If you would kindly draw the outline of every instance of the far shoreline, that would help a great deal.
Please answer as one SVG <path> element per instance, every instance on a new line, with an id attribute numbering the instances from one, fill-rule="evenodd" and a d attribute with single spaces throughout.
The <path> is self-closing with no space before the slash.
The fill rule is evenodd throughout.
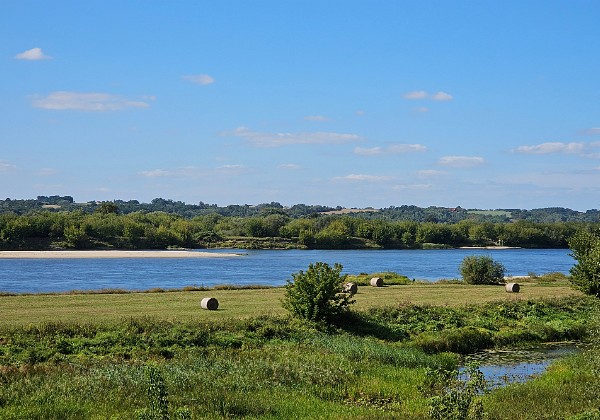
<path id="1" fill-rule="evenodd" d="M 243 254 L 233 253 L 220 253 L 190 250 L 57 250 L 55 251 L 0 251 L 0 259 L 73 259 L 128 258 L 222 258 L 239 257 Z"/>

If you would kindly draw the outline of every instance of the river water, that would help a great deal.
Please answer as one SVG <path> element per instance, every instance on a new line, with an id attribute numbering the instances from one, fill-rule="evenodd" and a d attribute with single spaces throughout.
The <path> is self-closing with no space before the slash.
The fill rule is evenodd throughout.
<path id="1" fill-rule="evenodd" d="M 185 286 L 211 286 L 227 284 L 242 286 L 259 284 L 273 286 L 283 286 L 292 273 L 307 269 L 308 264 L 320 261 L 330 264 L 342 263 L 344 273 L 354 274 L 393 271 L 418 280 L 459 279 L 459 266 L 464 257 L 470 255 L 488 255 L 505 266 L 507 275 L 526 275 L 530 273 L 542 274 L 552 272 L 568 273 L 574 262 L 567 249 L 511 249 L 495 250 L 473 249 L 454 249 L 449 250 L 210 250 L 215 253 L 234 252 L 243 256 L 229 258 L 151 259 L 0 259 L 0 292 L 31 293 L 116 288 L 132 290 L 145 290 L 153 288 L 181 288 Z"/>

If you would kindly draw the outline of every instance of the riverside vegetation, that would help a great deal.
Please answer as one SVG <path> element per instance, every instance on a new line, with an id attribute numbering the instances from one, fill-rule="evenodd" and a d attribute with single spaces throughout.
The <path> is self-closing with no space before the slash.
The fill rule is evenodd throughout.
<path id="1" fill-rule="evenodd" d="M 0 419 L 211 418 L 453 418 L 480 417 L 484 412 L 490 418 L 595 418 L 600 404 L 600 353 L 598 345 L 600 318 L 598 300 L 571 289 L 565 275 L 540 275 L 525 282 L 520 294 L 504 293 L 502 286 L 451 284 L 419 284 L 392 273 L 383 273 L 389 285 L 382 288 L 360 287 L 352 309 L 338 315 L 330 324 L 319 326 L 289 315 L 280 308 L 285 292 L 282 288 L 255 290 L 215 290 L 221 303 L 218 311 L 201 311 L 197 305 L 206 291 L 181 291 L 165 293 L 26 295 L 0 296 Z M 463 354 L 487 348 L 562 340 L 584 340 L 590 343 L 589 350 L 553 364 L 541 378 L 482 393 L 476 367 L 466 385 L 455 373 Z M 135 315 L 122 311 L 115 302 L 135 297 L 138 306 L 133 308 Z M 50 321 L 40 311 L 51 316 L 56 308 L 65 311 Z M 453 293 L 467 297 L 471 304 L 452 299 Z M 367 275 L 347 279 L 364 283 Z M 76 312 L 88 313 L 88 318 L 81 319 Z"/>
<path id="2" fill-rule="evenodd" d="M 212 213 L 189 217 L 173 213 L 141 211 L 121 214 L 117 205 L 104 203 L 91 214 L 79 210 L 69 211 L 35 210 L 22 214 L 0 211 L 0 250 L 27 250 L 65 248 L 82 249 L 100 248 L 107 249 L 165 249 L 171 247 L 204 248 L 217 247 L 255 249 L 280 248 L 351 249 L 371 248 L 412 249 L 445 248 L 463 246 L 493 246 L 497 245 L 538 248 L 568 248 L 568 238 L 578 231 L 598 229 L 600 223 L 586 221 L 537 223 L 526 220 L 511 222 L 491 222 L 473 218 L 442 222 L 434 218 L 422 221 L 376 217 L 369 213 L 345 215 L 314 213 L 304 216 L 291 216 L 282 210 L 267 208 L 262 212 L 248 216 L 224 216 L 218 213 Z"/>

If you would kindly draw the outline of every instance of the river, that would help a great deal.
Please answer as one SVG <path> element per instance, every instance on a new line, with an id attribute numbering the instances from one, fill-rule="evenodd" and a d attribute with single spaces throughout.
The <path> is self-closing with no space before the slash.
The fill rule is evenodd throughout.
<path id="1" fill-rule="evenodd" d="M 215 253 L 234 252 L 244 255 L 230 258 L 149 259 L 0 259 L 0 292 L 26 293 L 57 292 L 76 290 L 96 290 L 110 288 L 133 290 L 145 290 L 153 288 L 181 288 L 185 286 L 211 286 L 227 284 L 243 286 L 259 284 L 273 286 L 283 286 L 291 274 L 307 268 L 309 263 L 320 261 L 331 264 L 338 263 L 343 265 L 345 273 L 354 274 L 393 271 L 413 279 L 430 281 L 459 278 L 459 265 L 464 257 L 470 255 L 487 255 L 505 265 L 507 275 L 526 275 L 530 273 L 542 274 L 552 272 L 568 273 L 574 262 L 567 249 L 504 249 L 500 250 L 468 249 L 446 250 L 210 250 Z"/>

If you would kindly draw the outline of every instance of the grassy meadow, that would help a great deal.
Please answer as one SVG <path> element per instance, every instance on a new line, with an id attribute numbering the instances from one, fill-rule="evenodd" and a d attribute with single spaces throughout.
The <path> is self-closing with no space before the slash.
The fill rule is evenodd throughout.
<path id="1" fill-rule="evenodd" d="M 263 419 L 296 418 L 416 419 L 440 418 L 432 408 L 433 400 L 457 407 L 444 396 L 452 395 L 467 398 L 470 408 L 480 403 L 488 418 L 598 418 L 600 402 L 599 302 L 572 290 L 564 277 L 546 276 L 521 281 L 521 293 L 505 293 L 503 286 L 476 286 L 443 282 L 433 284 L 417 283 L 385 275 L 388 286 L 379 288 L 364 286 L 369 276 L 352 278 L 361 285 L 350 314 L 325 330 L 289 317 L 281 306 L 284 288 L 159 291 L 140 293 L 83 293 L 0 296 L 0 419 L 89 419 L 244 418 Z M 590 347 L 584 353 L 556 362 L 541 378 L 468 397 L 464 384 L 455 374 L 462 355 L 478 350 L 564 340 L 587 341 Z M 200 310 L 200 300 L 207 295 L 218 298 L 220 305 L 217 311 Z M 468 418 L 459 413 L 446 411 L 445 418 Z M 472 409 L 471 418 L 478 418 Z"/>
<path id="2" fill-rule="evenodd" d="M 144 292 L 107 291 L 103 293 L 93 292 L 74 292 L 62 294 L 38 294 L 0 295 L 0 326 L 15 326 L 49 322 L 74 322 L 81 323 L 114 322 L 125 318 L 148 317 L 171 321 L 220 321 L 270 315 L 283 316 L 285 312 L 281 305 L 285 288 L 256 288 L 231 289 L 226 287 L 207 290 L 168 291 L 160 289 Z M 410 303 L 418 305 L 455 306 L 504 300 L 508 301 L 571 296 L 579 296 L 580 293 L 571 288 L 564 279 L 546 281 L 542 278 L 519 282 L 521 289 L 518 294 L 506 293 L 503 286 L 471 285 L 454 282 L 423 283 L 419 282 L 412 283 L 405 278 L 388 277 L 383 273 L 378 273 L 384 280 L 386 285 L 380 288 L 367 286 L 369 276 L 350 276 L 348 280 L 360 284 L 353 309 L 359 311 L 377 307 Z M 200 299 L 209 296 L 219 300 L 219 309 L 215 311 L 199 311 Z"/>

